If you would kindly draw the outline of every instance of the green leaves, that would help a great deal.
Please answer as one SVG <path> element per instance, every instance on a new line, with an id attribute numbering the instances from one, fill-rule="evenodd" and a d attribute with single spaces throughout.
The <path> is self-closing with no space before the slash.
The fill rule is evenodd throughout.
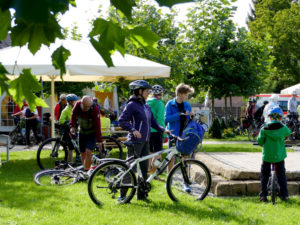
<path id="1" fill-rule="evenodd" d="M 7 36 L 8 32 L 10 28 L 11 20 L 11 16 L 9 10 L 5 10 L 3 12 L 0 7 L 0 19 L 1 23 L 0 30 L 0 40 L 4 40 Z"/>
<path id="2" fill-rule="evenodd" d="M 6 77 L 6 73 L 7 75 L 8 73 L 4 67 L 1 63 L 0 61 L 0 94 L 1 96 L 4 92 L 8 93 L 8 89 L 9 87 L 8 83 L 9 79 Z"/>
<path id="3" fill-rule="evenodd" d="M 29 69 L 23 69 L 22 73 L 20 74 L 18 78 L 15 79 L 10 82 L 10 88 L 9 92 L 13 97 L 14 101 L 15 101 L 20 105 L 22 105 L 22 102 L 24 98 L 25 98 L 31 110 L 34 110 L 36 105 L 37 106 L 48 107 L 46 103 L 41 99 L 37 97 L 34 93 L 37 92 L 41 91 L 42 88 L 36 77 L 31 74 L 31 70 Z"/>
<path id="4" fill-rule="evenodd" d="M 52 58 L 52 62 L 53 66 L 57 69 L 60 69 L 60 76 L 63 81 L 63 74 L 67 73 L 66 72 L 66 68 L 65 63 L 71 54 L 71 52 L 67 49 L 62 46 L 58 48 L 57 48 L 53 53 L 51 57 Z"/>
<path id="5" fill-rule="evenodd" d="M 157 4 L 158 2 L 160 6 L 166 6 L 171 7 L 176 4 L 183 3 L 191 2 L 195 2 L 195 0 L 156 0 Z"/>
<path id="6" fill-rule="evenodd" d="M 131 17 L 132 7 L 136 6 L 135 1 L 133 0 L 110 0 L 111 4 L 113 5 L 119 10 L 129 19 L 131 19 Z"/>

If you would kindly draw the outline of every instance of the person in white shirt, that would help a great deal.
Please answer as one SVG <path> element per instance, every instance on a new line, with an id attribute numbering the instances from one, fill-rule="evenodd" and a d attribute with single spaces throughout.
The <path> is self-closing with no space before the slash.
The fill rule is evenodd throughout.
<path id="1" fill-rule="evenodd" d="M 270 102 L 265 106 L 263 113 L 264 119 L 264 123 L 266 123 L 270 122 L 270 119 L 268 115 L 268 112 L 272 109 L 276 107 L 279 107 L 278 101 L 279 99 L 279 95 L 277 94 L 272 94 L 270 98 Z"/>
<path id="2" fill-rule="evenodd" d="M 297 97 L 297 93 L 298 92 L 294 91 L 292 93 L 292 99 L 291 97 L 288 101 L 288 114 L 293 114 L 298 115 L 297 106 L 298 108 L 298 103 L 296 97 Z"/>

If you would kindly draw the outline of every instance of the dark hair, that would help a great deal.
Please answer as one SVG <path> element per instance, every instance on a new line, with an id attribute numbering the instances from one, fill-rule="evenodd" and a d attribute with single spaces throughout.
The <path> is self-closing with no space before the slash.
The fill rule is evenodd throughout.
<path id="1" fill-rule="evenodd" d="M 104 109 L 102 108 L 100 109 L 100 113 L 102 116 L 106 116 L 106 113 Z"/>

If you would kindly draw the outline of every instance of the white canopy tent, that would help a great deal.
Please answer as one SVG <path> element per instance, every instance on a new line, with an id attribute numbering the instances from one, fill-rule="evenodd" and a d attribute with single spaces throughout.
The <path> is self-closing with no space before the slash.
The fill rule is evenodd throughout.
<path id="1" fill-rule="evenodd" d="M 295 85 L 281 90 L 280 94 L 286 94 L 291 95 L 293 91 L 296 91 L 299 96 L 300 93 L 300 83 Z"/>
<path id="2" fill-rule="evenodd" d="M 170 73 L 170 67 L 148 60 L 126 54 L 124 58 L 120 53 L 116 52 L 112 57 L 114 67 L 107 67 L 103 59 L 90 43 L 71 40 L 61 40 L 57 39 L 55 43 L 52 44 L 48 47 L 43 45 L 39 51 L 34 55 L 28 50 L 27 46 L 21 47 L 9 47 L 0 50 L 0 61 L 2 64 L 10 74 L 9 78 L 14 79 L 21 73 L 24 68 L 31 68 L 32 74 L 42 78 L 43 81 L 51 81 L 51 117 L 54 118 L 54 81 L 61 81 L 60 76 L 60 71 L 55 69 L 52 65 L 51 55 L 56 49 L 62 45 L 71 52 L 71 55 L 66 62 L 66 73 L 63 77 L 64 81 L 68 82 L 80 82 L 107 81 L 112 82 L 117 81 L 121 76 L 127 80 L 146 79 L 154 78 L 169 77 Z M 54 121 L 52 118 L 52 136 L 54 136 Z"/>

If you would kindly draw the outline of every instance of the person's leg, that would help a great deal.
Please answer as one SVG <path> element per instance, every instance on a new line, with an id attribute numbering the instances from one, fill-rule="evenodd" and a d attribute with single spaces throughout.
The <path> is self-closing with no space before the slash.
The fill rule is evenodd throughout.
<path id="1" fill-rule="evenodd" d="M 263 161 L 261 167 L 261 176 L 260 174 L 261 186 L 260 197 L 266 198 L 268 194 L 268 192 L 267 188 L 268 182 L 270 176 L 271 168 L 270 170 L 271 163 Z"/>
<path id="2" fill-rule="evenodd" d="M 150 144 L 149 142 L 150 146 L 150 151 L 149 149 L 150 154 L 154 153 L 155 137 L 155 132 L 151 132 L 150 137 Z M 153 160 L 154 162 L 154 158 L 152 158 L 148 160 L 148 167 L 150 170 L 151 166 Z"/>
<path id="3" fill-rule="evenodd" d="M 276 163 L 276 170 L 278 181 L 279 187 L 280 185 L 280 198 L 281 196 L 284 200 L 285 199 L 289 197 L 287 186 L 287 181 L 285 172 L 286 172 L 285 168 L 285 164 L 284 159 L 283 161 Z"/>
<path id="4" fill-rule="evenodd" d="M 34 120 L 31 120 L 32 126 L 32 128 L 36 141 L 37 144 L 40 143 L 40 138 L 37 132 L 37 127 L 38 123 L 36 119 L 32 119 Z"/>
<path id="5" fill-rule="evenodd" d="M 30 120 L 25 120 L 25 124 L 26 134 L 25 133 L 26 143 L 27 147 L 30 147 L 30 136 L 31 124 Z"/>
<path id="6" fill-rule="evenodd" d="M 92 151 L 95 149 L 96 145 L 96 135 L 94 134 L 90 134 L 86 136 L 87 141 L 86 144 L 86 149 L 85 151 L 86 153 L 84 165 L 84 168 L 89 170 L 92 169 L 88 174 L 91 175 L 93 168 L 91 168 L 92 160 Z"/>
<path id="7" fill-rule="evenodd" d="M 82 165 L 84 165 L 84 170 L 88 170 L 89 169 L 85 167 L 86 154 L 85 150 L 86 152 L 86 144 L 87 140 L 85 139 L 87 138 L 86 135 L 85 135 L 81 133 L 79 133 L 79 148 L 81 157 Z"/>
<path id="8" fill-rule="evenodd" d="M 86 153 L 85 157 L 84 166 L 85 170 L 89 170 L 91 166 L 92 162 L 92 151 L 90 149 L 86 149 L 86 150 L 85 154 Z"/>

